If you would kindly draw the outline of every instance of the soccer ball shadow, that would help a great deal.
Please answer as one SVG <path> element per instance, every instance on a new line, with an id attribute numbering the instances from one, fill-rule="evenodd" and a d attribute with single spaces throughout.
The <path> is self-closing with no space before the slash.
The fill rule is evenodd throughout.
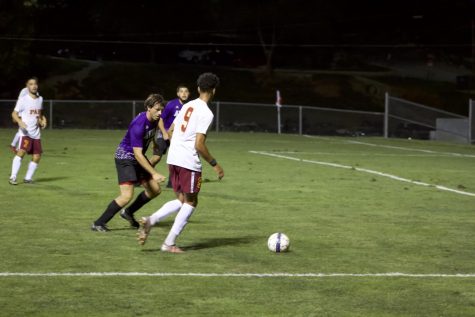
<path id="1" fill-rule="evenodd" d="M 243 237 L 242 236 L 238 237 L 216 238 L 207 239 L 197 243 L 190 245 L 186 245 L 182 247 L 185 251 L 196 250 L 215 248 L 219 247 L 228 246 L 242 245 L 252 243 L 261 238 L 256 236 L 247 236 Z"/>

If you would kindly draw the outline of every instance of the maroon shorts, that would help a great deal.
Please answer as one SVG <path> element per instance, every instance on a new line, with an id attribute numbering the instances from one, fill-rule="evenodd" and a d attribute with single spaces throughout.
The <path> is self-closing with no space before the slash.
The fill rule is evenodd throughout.
<path id="1" fill-rule="evenodd" d="M 20 138 L 19 149 L 23 150 L 28 154 L 40 154 L 42 153 L 42 149 L 41 140 L 39 139 L 33 139 L 27 136 L 23 136 Z"/>
<path id="2" fill-rule="evenodd" d="M 170 180 L 171 180 L 174 192 L 179 193 L 187 193 L 185 194 L 193 193 L 197 193 L 200 191 L 202 179 L 201 176 L 201 172 L 191 170 L 181 167 L 173 165 L 169 165 Z"/>

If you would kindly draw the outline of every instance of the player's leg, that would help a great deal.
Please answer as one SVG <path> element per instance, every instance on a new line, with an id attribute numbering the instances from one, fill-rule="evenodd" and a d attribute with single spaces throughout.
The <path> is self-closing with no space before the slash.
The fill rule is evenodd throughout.
<path id="1" fill-rule="evenodd" d="M 26 153 L 30 150 L 31 146 L 31 140 L 27 137 L 21 137 L 20 140 L 20 147 L 17 152 L 13 159 L 12 164 L 11 177 L 10 175 L 9 183 L 13 185 L 17 185 L 17 176 L 20 169 L 21 168 L 22 160 Z"/>
<path id="2" fill-rule="evenodd" d="M 126 208 L 123 209 L 120 214 L 122 218 L 123 218 L 129 222 L 131 226 L 138 229 L 140 225 L 134 218 L 134 213 L 154 198 L 158 196 L 161 192 L 160 186 L 157 182 L 152 179 L 148 179 L 150 180 L 143 181 L 142 184 L 145 190 L 139 194 L 132 204 Z"/>
<path id="3" fill-rule="evenodd" d="M 33 183 L 33 179 L 32 179 L 35 172 L 41 159 L 42 148 L 41 144 L 41 140 L 37 139 L 39 140 L 32 140 L 32 148 L 31 150 L 33 154 L 32 161 L 30 161 L 26 175 L 24 181 L 24 183 L 28 184 L 32 184 Z"/>
<path id="4" fill-rule="evenodd" d="M 14 137 L 11 143 L 10 147 L 12 151 L 12 152 L 16 154 L 18 148 L 19 142 L 21 136 L 19 131 L 18 130 Z"/>
<path id="5" fill-rule="evenodd" d="M 143 186 L 145 190 L 141 193 L 140 193 L 132 204 L 126 208 L 123 209 L 120 214 L 122 218 L 128 221 L 131 226 L 138 229 L 140 225 L 135 219 L 133 215 L 138 210 L 144 205 L 157 196 L 161 193 L 161 189 L 159 184 L 153 180 L 150 174 L 142 167 L 141 167 L 137 161 L 134 165 L 135 172 L 139 180 Z"/>
<path id="6" fill-rule="evenodd" d="M 118 187 L 120 187 L 120 195 L 115 199 L 111 201 L 102 214 L 93 224 L 91 229 L 94 231 L 107 231 L 109 230 L 106 225 L 114 216 L 118 212 L 132 200 L 134 191 L 134 184 L 122 184 Z"/>
<path id="7" fill-rule="evenodd" d="M 120 196 L 110 202 L 103 213 L 93 224 L 91 228 L 94 231 L 107 231 L 109 230 L 106 225 L 108 221 L 113 218 L 116 213 L 118 212 L 132 200 L 134 192 L 134 185 L 137 183 L 138 179 L 134 165 L 135 162 L 128 160 L 122 160 L 116 159 L 115 163 L 117 171 L 120 190 Z"/>
<path id="8" fill-rule="evenodd" d="M 169 169 L 170 179 L 172 179 L 172 183 L 176 185 L 174 188 L 175 194 L 176 192 L 177 199 L 165 203 L 162 207 L 149 217 L 143 217 L 140 221 L 141 226 L 138 233 L 138 240 L 140 245 L 146 244 L 145 243 L 152 227 L 165 218 L 171 214 L 179 211 L 183 203 L 184 197 L 178 182 L 178 176 L 176 167 L 172 165 L 169 165 Z"/>
<path id="9" fill-rule="evenodd" d="M 176 195 L 177 199 L 165 203 L 162 207 L 149 217 L 150 219 L 150 223 L 152 226 L 155 225 L 162 220 L 173 213 L 178 212 L 182 206 L 184 199 L 184 195 L 181 188 L 179 180 L 179 171 L 180 169 L 173 165 L 169 165 L 169 175 L 170 175 L 169 179 L 174 186 L 173 188 Z"/>
<path id="10" fill-rule="evenodd" d="M 185 169 L 180 169 L 180 176 L 179 180 L 184 192 L 184 201 L 176 217 L 173 225 L 161 248 L 162 251 L 177 253 L 183 252 L 180 248 L 176 247 L 176 240 L 186 226 L 198 203 L 198 195 L 201 185 L 201 172 L 192 171 Z"/>
<path id="11" fill-rule="evenodd" d="M 172 227 L 163 244 L 161 250 L 166 252 L 179 253 L 184 252 L 176 246 L 176 240 L 182 232 L 187 224 L 189 219 L 193 213 L 197 205 L 198 201 L 198 192 L 193 194 L 184 194 L 185 200 L 178 213 L 176 217 Z"/>

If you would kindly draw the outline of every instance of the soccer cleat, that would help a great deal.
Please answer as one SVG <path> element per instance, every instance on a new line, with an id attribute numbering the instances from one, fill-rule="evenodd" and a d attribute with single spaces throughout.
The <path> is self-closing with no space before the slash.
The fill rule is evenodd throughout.
<path id="1" fill-rule="evenodd" d="M 120 216 L 124 219 L 127 220 L 130 224 L 130 226 L 136 229 L 138 229 L 140 226 L 140 224 L 136 221 L 134 217 L 128 213 L 126 209 L 124 209 L 120 212 Z"/>
<path id="2" fill-rule="evenodd" d="M 162 243 L 161 250 L 162 252 L 177 253 L 184 253 L 184 251 L 175 245 L 169 246 L 164 243 L 163 245 Z"/>
<path id="3" fill-rule="evenodd" d="M 142 217 L 140 221 L 140 227 L 137 234 L 138 236 L 138 242 L 140 245 L 144 245 L 147 239 L 149 234 L 152 227 L 151 223 L 150 222 L 150 218 L 148 217 Z"/>
<path id="4" fill-rule="evenodd" d="M 91 227 L 92 232 L 93 231 L 100 232 L 106 232 L 111 230 L 105 225 L 97 225 L 93 223 Z"/>
<path id="5" fill-rule="evenodd" d="M 15 146 L 10 146 L 10 149 L 14 155 L 15 154 L 17 153 L 17 150 Z"/>
<path id="6" fill-rule="evenodd" d="M 34 181 L 31 179 L 24 179 L 24 184 L 34 184 Z"/>
<path id="7" fill-rule="evenodd" d="M 18 181 L 17 183 L 16 178 L 10 178 L 9 180 L 9 184 L 14 185 L 18 185 Z"/>

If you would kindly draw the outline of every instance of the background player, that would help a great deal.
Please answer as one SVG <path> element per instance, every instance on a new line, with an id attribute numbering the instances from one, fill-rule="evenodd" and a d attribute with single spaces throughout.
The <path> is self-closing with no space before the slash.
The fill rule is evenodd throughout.
<path id="1" fill-rule="evenodd" d="M 159 127 L 160 131 L 157 131 L 157 136 L 155 140 L 156 146 L 154 149 L 154 155 L 151 160 L 152 163 L 159 162 L 165 153 L 169 145 L 169 137 L 168 132 L 174 120 L 188 99 L 190 94 L 187 86 L 181 84 L 177 86 L 176 94 L 177 92 L 177 98 L 169 101 L 162 112 L 161 117 L 159 121 Z M 170 177 L 168 181 L 167 187 L 171 187 L 171 182 Z"/>
<path id="2" fill-rule="evenodd" d="M 175 119 L 170 130 L 171 136 L 171 143 L 167 161 L 174 191 L 177 199 L 166 203 L 159 210 L 149 217 L 144 217 L 140 220 L 142 225 L 138 234 L 139 243 L 143 245 L 148 237 L 151 227 L 169 215 L 178 211 L 173 225 L 161 248 L 163 252 L 179 253 L 184 252 L 174 244 L 176 239 L 183 230 L 198 204 L 198 196 L 201 186 L 201 172 L 202 168 L 200 156 L 214 168 L 220 180 L 224 175 L 224 171 L 209 152 L 205 143 L 207 131 L 212 122 L 214 116 L 207 104 L 214 97 L 220 79 L 212 73 L 205 73 L 200 75 L 197 82 L 198 86 L 199 98 L 186 104 Z"/>
<path id="3" fill-rule="evenodd" d="M 15 155 L 16 153 L 19 145 L 19 141 L 21 136 L 20 128 L 15 135 L 10 145 L 11 150 Z M 27 86 L 20 91 L 18 98 L 18 100 L 22 97 L 23 97 L 29 94 Z M 37 96 L 39 96 L 39 94 L 37 91 Z M 21 114 L 19 116 L 21 119 Z"/>
<path id="4" fill-rule="evenodd" d="M 155 135 L 159 120 L 164 104 L 164 100 L 162 96 L 158 94 L 151 94 L 144 102 L 146 111 L 137 115 L 130 124 L 125 136 L 117 148 L 115 155 L 115 162 L 118 175 L 118 179 L 120 190 L 120 195 L 109 204 L 103 213 L 92 225 L 91 230 L 104 232 L 109 230 L 106 225 L 118 211 L 127 205 L 133 198 L 135 184 L 141 184 L 145 189 L 135 200 L 129 207 L 124 209 L 121 213 L 122 217 L 130 222 L 131 226 L 138 228 L 139 224 L 134 218 L 133 215 L 138 209 L 160 194 L 160 187 L 159 183 L 165 180 L 164 176 L 158 174 L 145 155 L 149 145 Z"/>
<path id="5" fill-rule="evenodd" d="M 42 115 L 42 106 L 43 98 L 38 95 L 38 78 L 32 77 L 27 80 L 26 85 L 28 92 L 26 95 L 20 96 L 12 113 L 12 118 L 14 122 L 18 124 L 20 135 L 20 144 L 12 163 L 12 170 L 9 183 L 13 185 L 17 185 L 17 175 L 21 166 L 23 157 L 27 154 L 32 154 L 32 160 L 29 164 L 27 172 L 23 182 L 28 183 L 33 183 L 32 179 L 41 158 L 42 149 L 41 142 L 41 135 L 40 128 L 45 128 L 47 124 L 46 118 Z"/>

